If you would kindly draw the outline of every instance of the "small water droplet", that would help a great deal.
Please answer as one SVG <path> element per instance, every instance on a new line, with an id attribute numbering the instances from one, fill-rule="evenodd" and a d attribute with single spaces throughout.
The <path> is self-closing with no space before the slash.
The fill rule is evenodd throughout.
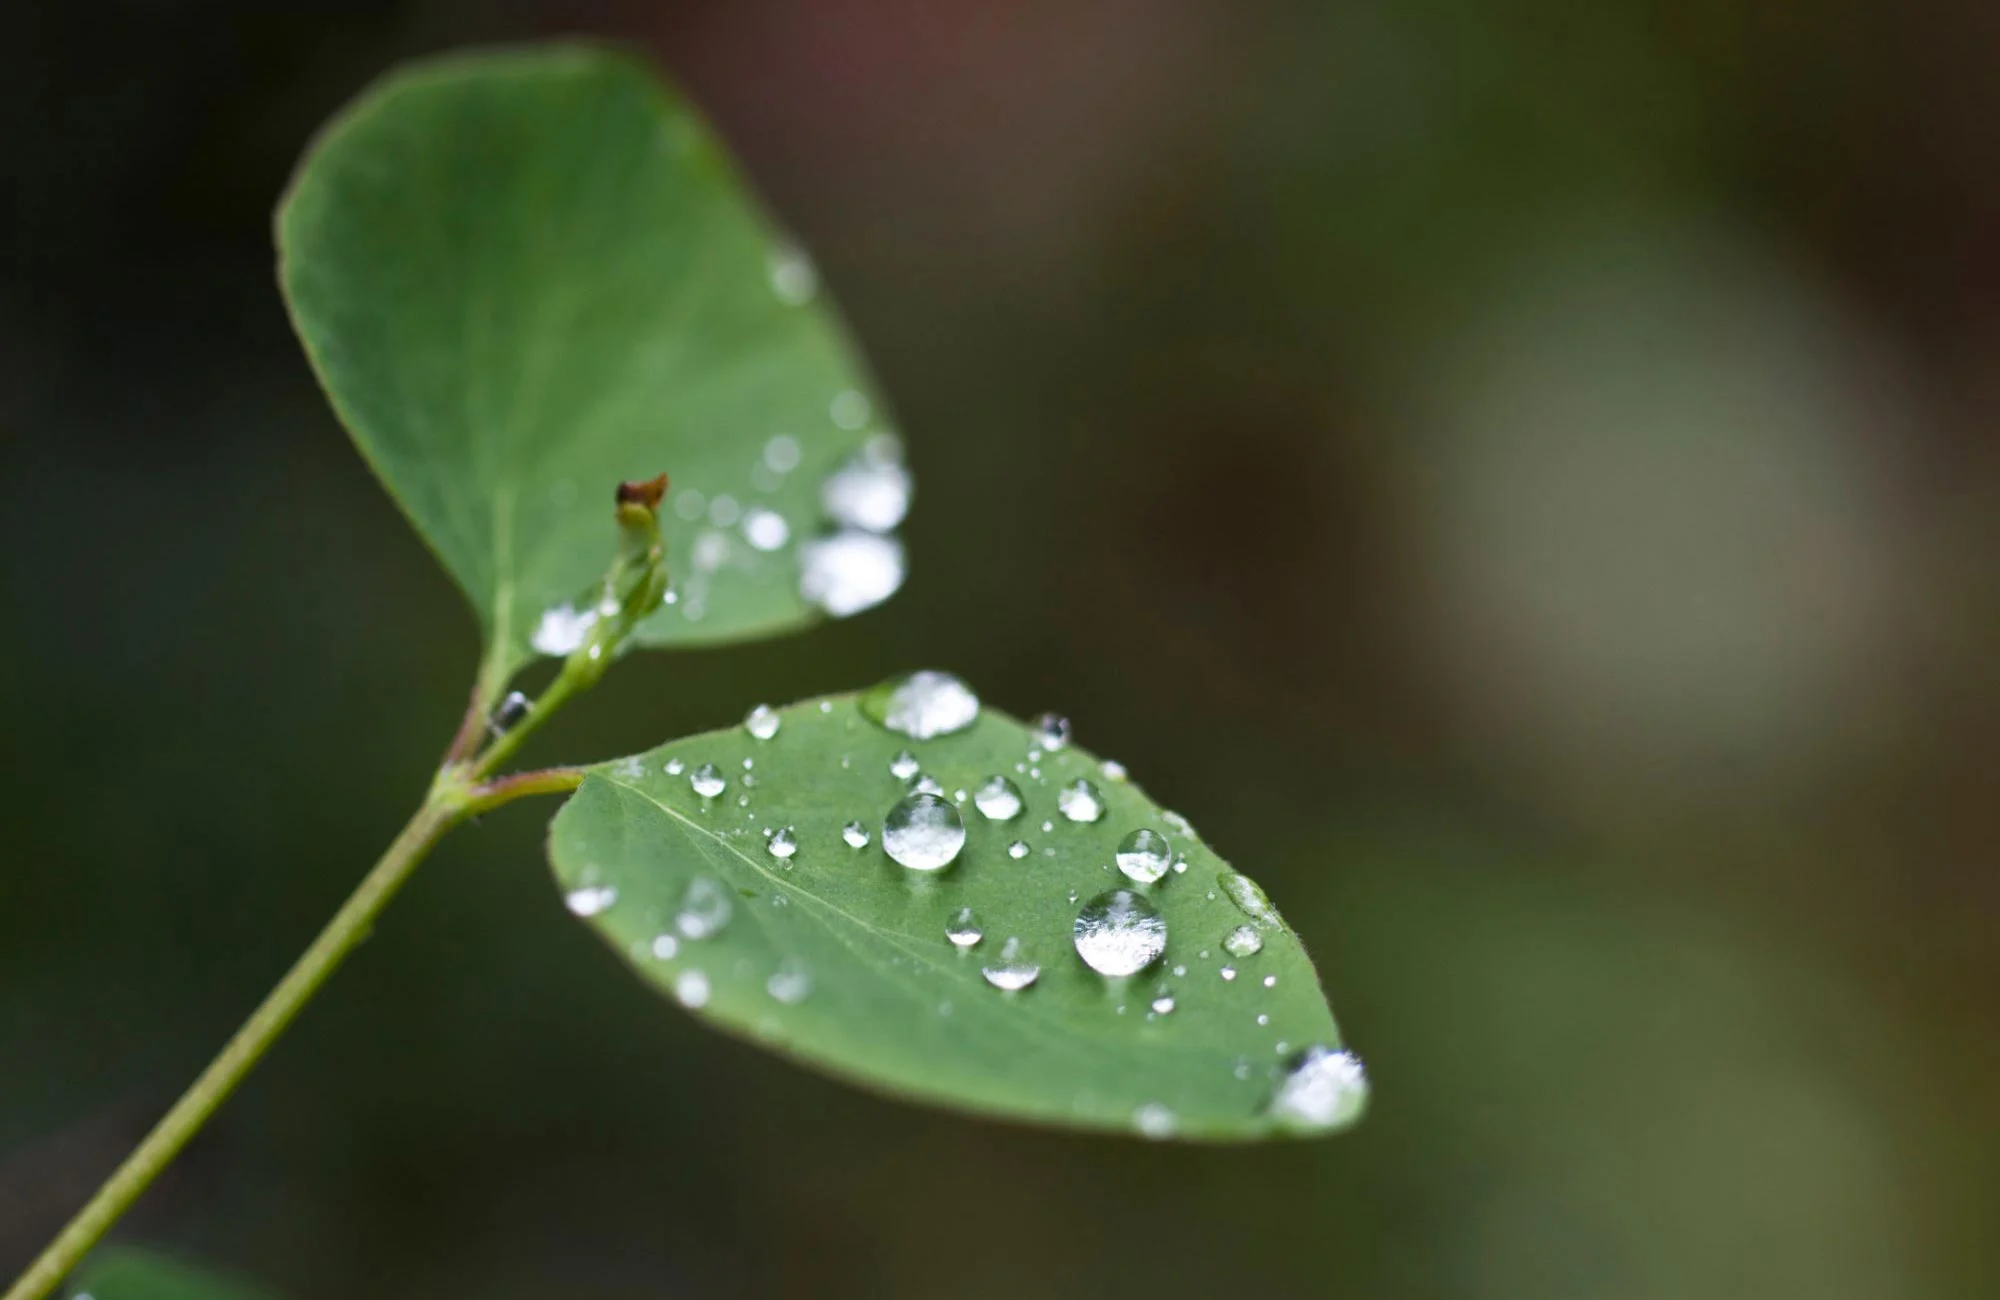
<path id="1" fill-rule="evenodd" d="M 1277 977 L 1274 975 L 1267 975 L 1262 982 L 1264 988 L 1274 988 L 1277 983 Z"/>
<path id="2" fill-rule="evenodd" d="M 695 877 L 688 883 L 675 917 L 675 926 L 682 936 L 693 941 L 705 940 L 719 933 L 728 923 L 733 913 L 733 902 L 726 888 L 708 877 Z"/>
<path id="3" fill-rule="evenodd" d="M 1001 775 L 994 775 L 978 788 L 973 797 L 975 806 L 990 821 L 1009 821 L 1019 816 L 1025 806 L 1022 794 L 1012 781 Z"/>
<path id="4" fill-rule="evenodd" d="M 677 757 L 668 760 L 663 769 L 667 776 L 679 776 L 685 771 L 685 765 L 682 759 Z"/>
<path id="5" fill-rule="evenodd" d="M 952 674 L 926 669 L 878 684 L 862 695 L 858 705 L 865 716 L 890 731 L 920 741 L 961 732 L 978 721 L 981 703 L 966 683 Z"/>
<path id="6" fill-rule="evenodd" d="M 765 506 L 753 506 L 743 514 L 742 531 L 745 540 L 755 549 L 762 552 L 773 552 L 784 546 L 790 538 L 790 526 L 783 516 Z"/>
<path id="7" fill-rule="evenodd" d="M 567 656 L 581 647 L 588 633 L 598 620 L 598 611 L 590 608 L 580 609 L 566 603 L 543 611 L 530 639 L 532 648 L 541 654 L 556 657 Z"/>
<path id="8" fill-rule="evenodd" d="M 1182 874 L 1186 872 L 1188 865 L 1185 859 L 1176 859 L 1173 865 L 1173 871 L 1177 874 Z"/>
<path id="9" fill-rule="evenodd" d="M 946 937 L 955 947 L 968 948 L 979 943 L 983 937 L 983 932 L 972 910 L 968 907 L 957 910 L 948 921 L 945 930 Z"/>
<path id="10" fill-rule="evenodd" d="M 773 294 L 785 305 L 800 306 L 812 300 L 818 288 L 817 271 L 808 255 L 796 245 L 782 244 L 771 249 L 768 256 L 768 278 Z"/>
<path id="11" fill-rule="evenodd" d="M 881 603 L 895 593 L 903 582 L 906 566 L 904 549 L 898 540 L 854 528 L 809 540 L 800 547 L 800 597 L 835 618 L 849 617 Z"/>
<path id="12" fill-rule="evenodd" d="M 820 485 L 820 501 L 826 516 L 841 526 L 879 534 L 895 529 L 907 515 L 912 495 L 912 479 L 893 444 L 882 450 L 872 445 L 852 457 L 826 477 Z"/>
<path id="13" fill-rule="evenodd" d="M 1115 861 L 1121 872 L 1134 881 L 1144 884 L 1155 883 L 1167 873 L 1171 857 L 1171 846 L 1164 836 L 1149 828 L 1143 828 L 1132 832 L 1121 841 L 1115 853 Z"/>
<path id="14" fill-rule="evenodd" d="M 1176 1117 L 1168 1107 L 1157 1103 L 1149 1103 L 1138 1108 L 1133 1115 L 1134 1126 L 1141 1135 L 1149 1139 L 1158 1140 L 1170 1137 L 1176 1129 Z"/>
<path id="15" fill-rule="evenodd" d="M 491 734 L 497 738 L 518 723 L 530 711 L 532 704 L 528 696 L 521 691 L 510 691 L 494 709 L 488 721 L 488 727 Z"/>
<path id="16" fill-rule="evenodd" d="M 1128 773 L 1123 764 L 1111 759 L 1104 759 L 1100 765 L 1100 770 L 1107 780 L 1118 782 L 1125 782 L 1128 778 Z"/>
<path id="17" fill-rule="evenodd" d="M 737 523 L 742 513 L 742 506 L 733 496 L 726 494 L 719 494 L 711 500 L 708 511 L 709 521 L 718 528 L 727 528 Z M 723 553 L 726 557 L 727 538 L 722 538 L 725 549 Z M 719 561 L 706 567 L 719 567 Z"/>
<path id="18" fill-rule="evenodd" d="M 614 904 L 619 896 L 615 886 L 583 886 L 569 891 L 565 896 L 565 904 L 571 912 L 580 917 L 592 917 L 604 912 Z"/>
<path id="19" fill-rule="evenodd" d="M 770 997 L 783 1005 L 795 1005 L 803 1001 L 811 992 L 812 984 L 809 974 L 803 967 L 788 960 L 769 976 L 766 982 L 766 990 Z"/>
<path id="20" fill-rule="evenodd" d="M 927 794 L 942 797 L 943 789 L 940 783 L 934 778 L 927 774 L 920 774 L 916 780 L 910 784 L 910 790 L 915 793 Z"/>
<path id="21" fill-rule="evenodd" d="M 996 965 L 982 967 L 982 977 L 993 987 L 1010 993 L 1028 988 L 1039 978 L 1040 966 L 1024 958 L 1019 937 L 1008 937 L 999 951 Z"/>
<path id="22" fill-rule="evenodd" d="M 696 768 L 690 775 L 690 784 L 695 793 L 704 799 L 711 799 L 721 794 L 727 785 L 726 780 L 713 763 L 704 763 Z"/>
<path id="23" fill-rule="evenodd" d="M 842 838 L 850 848 L 859 849 L 867 846 L 870 841 L 870 834 L 859 820 L 849 820 L 842 829 Z"/>
<path id="24" fill-rule="evenodd" d="M 674 510 L 677 516 L 685 521 L 692 522 L 701 518 L 706 510 L 706 499 L 704 494 L 697 489 L 687 488 L 675 493 Z"/>
<path id="25" fill-rule="evenodd" d="M 679 951 L 679 941 L 672 933 L 661 933 L 651 941 L 651 952 L 654 958 L 664 961 L 673 959 Z"/>
<path id="26" fill-rule="evenodd" d="M 1320 1132 L 1351 1122 L 1365 1107 L 1370 1092 L 1363 1063 L 1352 1053 L 1317 1045 L 1306 1048 L 1286 1063 L 1286 1072 L 1267 1107 L 1267 1113 L 1283 1127 L 1300 1131 Z"/>
<path id="27" fill-rule="evenodd" d="M 918 774 L 920 767 L 919 761 L 912 751 L 905 749 L 898 752 L 892 759 L 889 766 L 890 774 L 900 780 L 907 781 Z"/>
<path id="28" fill-rule="evenodd" d="M 1025 841 L 1017 840 L 1009 845 L 1007 849 L 1008 856 L 1012 859 L 1019 860 L 1028 856 L 1031 851 L 1030 847 Z"/>
<path id="29" fill-rule="evenodd" d="M 758 704 L 747 715 L 744 722 L 745 730 L 756 740 L 771 740 L 779 731 L 781 724 L 780 715 L 766 704 Z M 751 764 L 751 760 L 745 759 L 746 770 Z"/>
<path id="30" fill-rule="evenodd" d="M 1219 972 L 1223 981 L 1232 981 L 1237 977 L 1237 972 L 1233 966 L 1226 965 L 1221 967 Z"/>
<path id="31" fill-rule="evenodd" d="M 708 977 L 701 970 L 689 970 L 681 973 L 675 980 L 674 992 L 677 999 L 682 1005 L 697 1010 L 708 1002 L 711 990 Z"/>
<path id="32" fill-rule="evenodd" d="M 941 870 L 956 859 L 965 842 L 966 832 L 958 809 L 945 799 L 931 793 L 912 793 L 897 803 L 885 817 L 882 834 L 883 848 L 892 859 L 908 869 L 927 872 Z"/>
<path id="33" fill-rule="evenodd" d="M 1032 730 L 1033 744 L 1043 750 L 1053 752 L 1061 750 L 1068 744 L 1071 733 L 1071 725 L 1067 717 L 1051 712 L 1045 712 L 1035 720 Z"/>
<path id="34" fill-rule="evenodd" d="M 1080 778 L 1058 791 L 1058 809 L 1068 821 L 1079 823 L 1094 823 L 1102 817 L 1104 808 L 1100 792 L 1092 783 L 1085 779 Z"/>
<path id="35" fill-rule="evenodd" d="M 1255 955 L 1262 950 L 1263 942 L 1261 935 L 1255 928 L 1246 925 L 1235 928 L 1224 939 L 1222 945 L 1225 951 L 1236 957 L 1243 958 Z"/>
<path id="36" fill-rule="evenodd" d="M 1161 989 L 1151 1002 L 1151 1010 L 1157 1014 L 1164 1015 L 1171 1013 L 1176 1008 L 1176 999 L 1170 990 Z"/>
<path id="37" fill-rule="evenodd" d="M 1269 1015 L 1261 1012 L 1256 1018 L 1256 1023 L 1261 1027 L 1268 1026 L 1270 1019 Z"/>
<path id="38" fill-rule="evenodd" d="M 1097 973 L 1110 977 L 1125 977 L 1139 972 L 1160 958 L 1167 943 L 1167 925 L 1158 908 L 1146 897 L 1128 889 L 1113 889 L 1097 895 L 1078 913 L 1073 926 L 1074 945 L 1080 957 Z"/>
<path id="39" fill-rule="evenodd" d="M 798 439 L 788 434 L 777 434 L 767 440 L 762 455 L 763 462 L 771 470 L 780 474 L 788 473 L 799 465 L 801 458 L 801 446 Z"/>
<path id="40" fill-rule="evenodd" d="M 1185 977 L 1186 973 L 1186 966 L 1177 964 L 1172 968 L 1173 974 L 1177 977 Z"/>
<path id="41" fill-rule="evenodd" d="M 791 826 L 785 826 L 772 833 L 766 847 L 770 856 L 782 860 L 790 859 L 796 853 L 798 845 L 795 829 Z"/>
<path id="42" fill-rule="evenodd" d="M 1261 887 L 1247 877 L 1233 871 L 1224 871 L 1219 877 L 1219 882 L 1225 893 L 1247 916 L 1268 926 L 1282 925 L 1281 919 Z"/>

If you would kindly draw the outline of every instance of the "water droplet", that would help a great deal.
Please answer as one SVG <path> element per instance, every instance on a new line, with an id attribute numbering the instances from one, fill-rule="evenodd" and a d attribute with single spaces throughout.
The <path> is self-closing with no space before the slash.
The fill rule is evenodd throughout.
<path id="1" fill-rule="evenodd" d="M 1278 978 L 1274 975 L 1267 975 L 1262 982 L 1264 988 L 1275 988 Z"/>
<path id="2" fill-rule="evenodd" d="M 859 820 L 849 820 L 842 829 L 842 837 L 846 844 L 852 848 L 859 849 L 867 846 L 870 841 L 870 834 Z"/>
<path id="3" fill-rule="evenodd" d="M 1162 988 L 1151 1001 L 1150 1005 L 1153 1012 L 1160 1015 L 1170 1014 L 1176 1007 L 1176 999 L 1170 990 Z"/>
<path id="4" fill-rule="evenodd" d="M 801 458 L 801 446 L 796 438 L 788 434 L 773 435 L 766 443 L 762 455 L 763 463 L 771 470 L 780 474 L 788 473 L 799 465 Z"/>
<path id="5" fill-rule="evenodd" d="M 774 737 L 781 727 L 781 716 L 767 705 L 758 704 L 747 715 L 744 722 L 745 730 L 754 738 L 760 740 L 768 740 Z M 750 767 L 750 760 L 745 759 L 745 768 Z"/>
<path id="6" fill-rule="evenodd" d="M 1144 884 L 1155 883 L 1167 873 L 1171 858 L 1171 846 L 1164 836 L 1148 828 L 1142 828 L 1127 835 L 1120 843 L 1115 854 L 1115 861 L 1121 872 L 1134 881 Z"/>
<path id="7" fill-rule="evenodd" d="M 1058 792 L 1058 808 L 1062 815 L 1071 822 L 1082 823 L 1094 823 L 1102 817 L 1104 808 L 1100 792 L 1092 783 L 1085 779 L 1080 778 Z"/>
<path id="8" fill-rule="evenodd" d="M 1261 1027 L 1268 1026 L 1270 1018 L 1268 1014 L 1260 1013 L 1256 1018 L 1256 1023 Z"/>
<path id="9" fill-rule="evenodd" d="M 588 633 L 598 620 L 600 614 L 594 609 L 578 609 L 567 603 L 543 611 L 530 639 L 532 648 L 544 655 L 559 657 L 569 655 L 581 647 Z"/>
<path id="10" fill-rule="evenodd" d="M 677 999 L 682 1005 L 697 1010 L 708 1002 L 711 990 L 708 977 L 701 970 L 689 970 L 681 973 L 675 980 L 674 992 Z"/>
<path id="11" fill-rule="evenodd" d="M 673 959 L 679 952 L 679 941 L 672 933 L 661 933 L 651 941 L 651 952 L 654 958 L 664 961 Z"/>
<path id="12" fill-rule="evenodd" d="M 1140 1107 L 1134 1112 L 1133 1121 L 1135 1129 L 1146 1138 L 1158 1140 L 1170 1137 L 1176 1129 L 1176 1117 L 1168 1107 L 1157 1103 L 1149 1103 Z"/>
<path id="13" fill-rule="evenodd" d="M 896 528 L 907 514 L 912 494 L 911 474 L 894 454 L 883 455 L 871 447 L 849 459 L 825 478 L 820 485 L 820 504 L 828 517 L 841 526 L 880 534 Z"/>
<path id="14" fill-rule="evenodd" d="M 686 768 L 682 759 L 677 757 L 668 760 L 663 769 L 666 775 L 673 776 L 680 776 Z"/>
<path id="15" fill-rule="evenodd" d="M 689 488 L 680 490 L 675 494 L 674 511 L 683 520 L 691 522 L 701 518 L 706 510 L 706 499 L 703 493 L 698 490 Z"/>
<path id="16" fill-rule="evenodd" d="M 713 763 L 703 763 L 690 774 L 690 784 L 695 793 L 704 799 L 711 799 L 721 794 L 726 786 L 726 781 Z"/>
<path id="17" fill-rule="evenodd" d="M 818 286 L 817 271 L 808 255 L 796 245 L 784 244 L 773 248 L 768 255 L 768 278 L 773 293 L 783 304 L 794 306 L 804 305 L 814 297 Z"/>
<path id="18" fill-rule="evenodd" d="M 790 526 L 782 515 L 764 506 L 753 506 L 744 513 L 742 524 L 742 532 L 745 539 L 755 549 L 762 552 L 773 552 L 784 546 L 790 538 Z"/>
<path id="19" fill-rule="evenodd" d="M 810 540 L 800 547 L 801 571 L 799 589 L 801 597 L 834 618 L 847 617 L 878 605 L 897 591 L 905 576 L 905 554 L 897 539 L 851 529 Z"/>
<path id="20" fill-rule="evenodd" d="M 1231 900 L 1248 916 L 1268 926 L 1282 926 L 1281 918 L 1260 886 L 1247 877 L 1232 871 L 1224 871 L 1219 877 L 1219 883 Z"/>
<path id="21" fill-rule="evenodd" d="M 1167 943 L 1167 926 L 1158 908 L 1144 896 L 1127 889 L 1113 889 L 1097 895 L 1078 913 L 1072 930 L 1077 954 L 1095 971 L 1108 977 L 1123 977 L 1137 973 L 1161 958 Z"/>
<path id="22" fill-rule="evenodd" d="M 791 826 L 785 826 L 772 833 L 766 847 L 770 856 L 782 860 L 790 859 L 797 852 L 797 839 L 795 829 Z"/>
<path id="23" fill-rule="evenodd" d="M 1033 726 L 1033 744 L 1048 752 L 1060 751 L 1068 744 L 1071 732 L 1071 724 L 1067 718 L 1052 712 L 1040 714 Z"/>
<path id="24" fill-rule="evenodd" d="M 1014 992 L 1028 988 L 1039 978 L 1040 966 L 1023 958 L 1019 937 L 1009 937 L 1000 948 L 996 965 L 982 967 L 982 976 L 992 986 L 1003 991 Z"/>
<path id="25" fill-rule="evenodd" d="M 1025 806 L 1021 791 L 1007 777 L 995 775 L 982 785 L 973 796 L 975 806 L 987 819 L 995 821 L 1009 821 L 1019 816 Z"/>
<path id="26" fill-rule="evenodd" d="M 1240 926 L 1231 931 L 1225 938 L 1222 945 L 1225 951 L 1236 957 L 1242 958 L 1252 956 L 1260 952 L 1263 946 L 1263 941 L 1259 932 L 1251 926 Z"/>
<path id="27" fill-rule="evenodd" d="M 914 793 L 899 801 L 885 817 L 882 834 L 883 848 L 894 861 L 908 869 L 927 872 L 943 869 L 954 861 L 965 843 L 966 833 L 959 811 L 948 801 L 934 794 Z"/>
<path id="28" fill-rule="evenodd" d="M 905 781 L 917 775 L 920 767 L 919 761 L 912 751 L 906 749 L 898 752 L 891 760 L 889 770 L 892 776 Z"/>
<path id="29" fill-rule="evenodd" d="M 1353 1053 L 1316 1045 L 1304 1049 L 1286 1063 L 1285 1074 L 1267 1108 L 1267 1113 L 1284 1128 L 1313 1132 L 1324 1131 L 1352 1121 L 1364 1109 L 1370 1092 L 1363 1063 Z"/>
<path id="30" fill-rule="evenodd" d="M 795 1005 L 803 1001 L 811 992 L 812 984 L 809 974 L 803 967 L 789 960 L 771 974 L 766 981 L 766 990 L 770 997 L 783 1005 Z"/>
<path id="31" fill-rule="evenodd" d="M 924 670 L 878 684 L 862 695 L 858 705 L 865 716 L 890 731 L 920 741 L 961 732 L 974 724 L 980 715 L 979 699 L 961 679 L 944 672 Z"/>
<path id="32" fill-rule="evenodd" d="M 1009 845 L 1007 851 L 1009 858 L 1019 860 L 1028 856 L 1031 851 L 1030 847 L 1025 841 L 1017 840 Z"/>
<path id="33" fill-rule="evenodd" d="M 948 921 L 945 930 L 946 937 L 956 947 L 967 948 L 978 944 L 983 937 L 983 932 L 972 910 L 968 907 L 959 909 Z"/>
<path id="34" fill-rule="evenodd" d="M 1233 966 L 1226 965 L 1221 967 L 1219 973 L 1224 981 L 1232 981 L 1237 977 L 1237 972 Z"/>
<path id="35" fill-rule="evenodd" d="M 726 888 L 708 877 L 694 877 L 686 888 L 675 917 L 675 928 L 687 939 L 697 941 L 713 937 L 727 925 L 733 912 L 733 902 Z"/>
<path id="36" fill-rule="evenodd" d="M 565 904 L 571 912 L 580 917 L 590 917 L 598 915 L 612 906 L 618 898 L 618 890 L 613 886 L 583 886 L 569 891 L 565 896 Z"/>
<path id="37" fill-rule="evenodd" d="M 521 691 L 510 691 L 496 707 L 488 719 L 488 730 L 497 738 L 519 722 L 530 711 L 532 704 L 528 696 Z"/>
<path id="38" fill-rule="evenodd" d="M 927 794 L 942 797 L 943 789 L 940 783 L 927 774 L 921 774 L 910 786 L 911 791 L 915 793 Z"/>
<path id="39" fill-rule="evenodd" d="M 1188 865 L 1184 858 L 1175 860 L 1172 870 L 1177 874 L 1181 874 L 1186 872 Z"/>
<path id="40" fill-rule="evenodd" d="M 871 412 L 871 406 L 866 396 L 858 391 L 849 389 L 836 394 L 829 404 L 829 416 L 837 427 L 850 430 L 859 429 L 866 424 Z"/>
<path id="41" fill-rule="evenodd" d="M 1123 764 L 1111 759 L 1105 759 L 1100 765 L 1101 772 L 1108 781 L 1123 782 L 1128 779 L 1128 773 Z"/>

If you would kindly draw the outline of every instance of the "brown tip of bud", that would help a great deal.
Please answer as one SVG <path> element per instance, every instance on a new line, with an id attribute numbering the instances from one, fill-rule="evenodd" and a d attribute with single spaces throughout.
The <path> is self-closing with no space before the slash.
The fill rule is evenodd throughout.
<path id="1" fill-rule="evenodd" d="M 621 483 L 617 489 L 616 502 L 621 507 L 630 504 L 638 504 L 650 511 L 657 510 L 668 487 L 668 475 L 663 473 L 650 480 Z"/>

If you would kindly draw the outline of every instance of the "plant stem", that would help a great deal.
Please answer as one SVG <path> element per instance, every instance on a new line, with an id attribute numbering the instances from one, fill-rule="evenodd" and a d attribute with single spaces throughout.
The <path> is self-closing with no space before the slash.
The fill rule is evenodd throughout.
<path id="1" fill-rule="evenodd" d="M 478 786 L 442 779 L 341 908 L 206 1069 L 1 1300 L 42 1300 L 62 1281 L 209 1119 L 343 960 L 366 937 L 379 913 L 439 839 L 462 819 L 525 795 L 573 790 L 583 776 L 577 768 L 521 774 Z"/>

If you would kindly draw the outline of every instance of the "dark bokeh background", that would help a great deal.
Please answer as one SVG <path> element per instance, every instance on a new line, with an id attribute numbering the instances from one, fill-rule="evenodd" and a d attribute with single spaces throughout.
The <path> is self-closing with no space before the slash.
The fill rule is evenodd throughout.
<path id="1" fill-rule="evenodd" d="M 287 331 L 271 276 L 267 212 L 309 130 L 389 62 L 454 43 L 582 30 L 638 41 L 705 104 L 778 214 L 806 240 L 894 398 L 919 475 L 910 585 L 882 612 L 784 642 L 633 660 L 536 745 L 544 757 L 600 757 L 909 666 L 951 666 L 1015 713 L 1057 707 L 1269 888 L 1307 940 L 1378 1091 L 1368 1122 L 1338 1141 L 1198 1151 L 1002 1128 L 863 1096 L 696 1028 L 565 917 L 537 851 L 546 807 L 515 807 L 452 839 L 242 1093 L 119 1232 L 263 1277 L 295 1297 L 1024 1296 L 1678 1297 L 1836 1300 L 2000 1294 L 2000 759 L 2000 75 L 2000 9 L 1972 0 L 1825 0 L 1812 6 L 1639 0 L 1013 3 L 26 3 L 0 20 L 0 1273 L 23 1264 L 279 974 L 405 816 L 456 718 L 476 652 L 470 617 L 332 422 Z"/>

